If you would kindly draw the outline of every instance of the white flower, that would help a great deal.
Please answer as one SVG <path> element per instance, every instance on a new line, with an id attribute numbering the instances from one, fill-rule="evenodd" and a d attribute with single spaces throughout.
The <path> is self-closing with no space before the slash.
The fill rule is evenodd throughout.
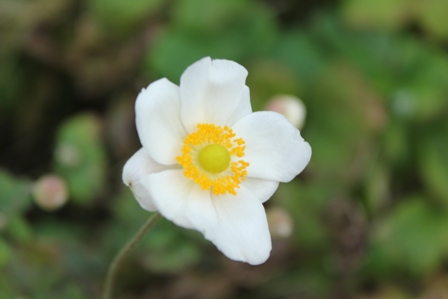
<path id="1" fill-rule="evenodd" d="M 220 250 L 231 259 L 257 265 L 267 260 L 271 249 L 271 241 L 263 203 L 271 197 L 281 182 L 289 182 L 305 168 L 311 158 L 311 148 L 302 138 L 299 131 L 283 116 L 274 112 L 252 112 L 248 88 L 245 84 L 247 70 L 235 62 L 224 60 L 212 60 L 207 57 L 193 64 L 182 74 L 179 87 L 164 78 L 154 82 L 140 93 L 136 102 L 136 124 L 140 140 L 143 146 L 126 164 L 123 171 L 123 181 L 130 187 L 141 206 L 148 211 L 158 210 L 164 217 L 185 228 L 198 230 Z"/>

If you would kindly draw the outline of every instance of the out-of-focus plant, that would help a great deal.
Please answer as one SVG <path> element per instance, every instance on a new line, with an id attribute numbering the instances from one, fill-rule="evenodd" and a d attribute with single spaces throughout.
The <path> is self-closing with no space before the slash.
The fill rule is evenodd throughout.
<path id="1" fill-rule="evenodd" d="M 291 237 L 275 239 L 271 259 L 265 265 L 253 269 L 227 262 L 200 234 L 178 228 L 162 220 L 150 237 L 145 239 L 123 267 L 117 290 L 123 298 L 156 297 L 163 293 L 166 298 L 246 298 L 302 297 L 307 298 L 426 298 L 447 296 L 446 283 L 448 197 L 446 160 L 448 147 L 446 117 L 448 109 L 447 0 L 346 0 L 337 2 L 228 0 L 143 1 L 3 0 L 0 5 L 0 295 L 6 298 L 95 298 L 99 296 L 107 264 L 126 238 L 145 220 L 146 215 L 121 184 L 121 169 L 127 158 L 140 147 L 133 122 L 133 102 L 141 87 L 156 78 L 167 77 L 176 83 L 184 68 L 203 56 L 232 59 L 246 66 L 250 74 L 247 81 L 255 110 L 263 110 L 270 98 L 278 94 L 299 95 L 308 110 L 303 134 L 313 147 L 313 157 L 301 180 L 280 187 L 266 208 L 285 210 L 292 220 Z M 33 203 L 33 183 L 47 173 L 55 173 L 67 183 L 69 201 L 56 211 L 45 211 Z"/>
<path id="2" fill-rule="evenodd" d="M 74 117 L 61 126 L 58 135 L 55 151 L 55 169 L 67 182 L 71 198 L 79 202 L 86 204 L 97 198 L 104 187 L 105 174 L 107 170 L 104 150 L 100 141 L 100 124 L 98 119 L 93 115 L 84 114 Z"/>

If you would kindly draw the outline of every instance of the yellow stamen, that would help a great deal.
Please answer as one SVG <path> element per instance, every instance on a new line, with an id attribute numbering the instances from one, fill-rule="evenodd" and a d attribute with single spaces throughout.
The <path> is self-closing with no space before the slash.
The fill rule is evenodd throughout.
<path id="1" fill-rule="evenodd" d="M 198 130 L 190 134 L 185 138 L 181 156 L 176 157 L 177 162 L 184 168 L 184 175 L 199 184 L 203 190 L 211 190 L 216 195 L 230 193 L 236 195 L 235 189 L 239 188 L 241 182 L 245 180 L 247 173 L 246 169 L 250 164 L 241 159 L 244 155 L 245 143 L 242 138 L 235 139 L 235 133 L 227 126 L 223 127 L 210 124 L 197 124 Z"/>

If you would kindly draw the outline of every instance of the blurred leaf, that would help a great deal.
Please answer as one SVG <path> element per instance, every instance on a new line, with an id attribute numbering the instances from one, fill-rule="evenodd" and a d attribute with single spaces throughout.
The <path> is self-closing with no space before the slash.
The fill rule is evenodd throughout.
<path id="1" fill-rule="evenodd" d="M 176 22 L 158 37 L 146 57 L 146 70 L 150 70 L 160 76 L 164 76 L 174 82 L 179 82 L 179 77 L 186 67 L 203 57 L 209 56 L 215 58 L 228 59 L 238 61 L 256 55 L 261 55 L 268 52 L 275 45 L 276 27 L 270 12 L 261 6 L 249 1 L 220 1 L 207 2 L 195 0 L 177 1 L 173 12 Z M 217 15 L 212 12 L 217 12 Z"/>
<path id="2" fill-rule="evenodd" d="M 385 164 L 378 161 L 377 159 L 371 161 L 370 170 L 365 181 L 366 185 L 366 194 L 365 196 L 367 207 L 366 207 L 370 214 L 375 214 L 383 209 L 389 201 L 391 196 L 391 176 L 389 168 Z"/>
<path id="3" fill-rule="evenodd" d="M 328 231 L 321 219 L 325 211 L 329 199 L 330 189 L 323 189 L 317 184 L 313 184 L 305 185 L 294 182 L 287 184 L 280 184 L 279 188 L 275 194 L 272 201 L 280 203 L 291 215 L 294 221 L 294 226 L 293 235 L 295 243 L 301 248 L 305 248 L 313 250 L 325 250 L 330 240 Z"/>
<path id="4" fill-rule="evenodd" d="M 133 30 L 147 18 L 154 15 L 163 3 L 165 0 L 130 0 L 126 1 L 116 0 L 92 0 L 87 2 L 88 8 L 94 17 L 107 31 L 115 36 L 123 36 Z"/>
<path id="5" fill-rule="evenodd" d="M 356 32 L 348 30 L 333 14 L 325 13 L 319 13 L 313 20 L 311 31 L 314 38 L 323 50 L 320 50 L 328 56 L 338 59 L 343 59 L 349 61 L 365 74 L 365 79 L 370 84 L 381 92 L 386 93 L 393 89 L 397 70 L 396 63 L 397 58 L 393 55 L 399 53 L 394 42 L 396 38 L 383 33 L 361 31 L 363 32 Z"/>
<path id="6" fill-rule="evenodd" d="M 36 224 L 35 224 L 33 228 L 37 237 L 38 237 L 40 241 L 55 244 L 61 244 L 74 245 L 78 243 L 80 239 L 86 236 L 86 228 L 80 225 L 51 220 L 44 220 Z"/>
<path id="7" fill-rule="evenodd" d="M 448 208 L 448 154 L 448 125 L 444 123 L 421 132 L 425 136 L 421 136 L 419 144 L 419 164 L 422 174 L 421 176 L 426 186 L 430 191 L 434 195 Z"/>
<path id="8" fill-rule="evenodd" d="M 262 59 L 264 60 L 256 60 L 247 66 L 250 75 L 247 77 L 247 85 L 250 86 L 250 90 L 251 102 L 253 111 L 264 110 L 267 102 L 271 97 L 281 94 L 287 94 L 300 95 L 300 86 L 298 86 L 299 81 L 298 78 L 292 70 L 286 65 L 270 60 Z"/>
<path id="9" fill-rule="evenodd" d="M 0 169 L 0 210 L 1 212 L 10 216 L 14 215 L 16 213 L 20 213 L 27 209 L 31 204 L 31 183 L 25 180 L 17 178 L 10 174 L 4 170 Z"/>
<path id="10" fill-rule="evenodd" d="M 318 299 L 331 298 L 330 293 L 331 291 L 332 279 L 328 277 L 317 267 L 305 267 L 301 265 L 300 270 L 293 270 L 286 273 L 280 273 L 270 280 L 260 286 L 259 293 L 264 295 L 260 298 L 293 298 L 300 294 L 300 298 L 309 298 Z"/>
<path id="11" fill-rule="evenodd" d="M 6 230 L 13 239 L 19 242 L 26 242 L 30 241 L 33 235 L 33 232 L 29 223 L 21 216 L 16 215 L 18 216 L 14 216 L 7 219 L 7 223 Z"/>
<path id="12" fill-rule="evenodd" d="M 240 61 L 244 49 L 236 47 L 228 40 L 235 37 L 223 37 L 222 35 L 218 37 L 206 37 L 196 36 L 189 33 L 173 31 L 169 31 L 162 35 L 155 43 L 152 49 L 147 53 L 146 60 L 146 65 L 145 69 L 149 71 L 154 72 L 159 76 L 167 77 L 173 82 L 178 83 L 181 74 L 190 64 L 206 56 L 211 56 L 214 58 L 223 58 Z M 179 54 L 179 49 L 183 50 Z"/>
<path id="13" fill-rule="evenodd" d="M 434 101 L 424 104 L 428 99 L 422 98 L 418 92 L 415 97 L 403 87 L 412 88 L 417 84 L 417 90 L 426 88 L 424 95 L 428 98 L 428 94 L 438 96 L 446 94 L 446 84 L 440 84 L 446 81 L 446 58 L 443 53 L 423 43 L 417 38 L 406 35 L 393 35 L 376 32 L 355 32 L 348 30 L 332 14 L 319 14 L 314 20 L 312 30 L 314 37 L 322 43 L 327 52 L 337 57 L 342 56 L 364 72 L 369 83 L 385 95 L 394 94 L 401 90 L 411 95 L 411 100 L 424 107 L 431 105 Z M 434 91 L 430 94 L 429 89 Z M 430 96 L 429 100 L 434 100 Z"/>
<path id="14" fill-rule="evenodd" d="M 16 298 L 13 296 L 17 296 L 17 293 L 12 289 L 15 288 L 11 285 L 10 281 L 11 276 L 4 272 L 6 271 L 0 271 L 0 293 L 6 298 Z"/>
<path id="15" fill-rule="evenodd" d="M 448 80 L 448 60 L 444 54 L 431 48 L 424 47 L 418 41 L 411 39 L 401 39 L 396 42 L 396 49 L 394 54 L 398 72 L 396 91 L 392 99 L 392 112 L 401 117 L 404 115 L 418 121 L 427 121 L 443 114 L 444 110 L 448 108 L 448 103 L 446 99 L 448 95 L 448 87 L 446 83 Z"/>
<path id="16" fill-rule="evenodd" d="M 448 23 L 446 19 L 448 12 L 448 2 L 445 0 L 421 0 L 418 8 L 420 8 L 415 12 L 418 14 L 418 18 L 423 27 L 434 36 L 438 38 L 447 40 L 448 36 Z"/>
<path id="17" fill-rule="evenodd" d="M 226 25 L 235 22 L 241 22 L 243 18 L 247 16 L 247 12 L 257 7 L 251 3 L 253 2 L 242 0 L 217 0 L 213 1 L 191 0 L 185 0 L 183 1 L 178 1 L 172 11 L 173 24 L 177 27 L 184 27 L 190 30 L 202 32 L 204 31 L 212 33 L 225 29 Z"/>
<path id="18" fill-rule="evenodd" d="M 310 163 L 311 169 L 320 169 L 314 173 L 317 179 L 328 180 L 327 184 L 339 185 L 341 189 L 347 184 L 353 184 L 357 182 L 366 170 L 366 164 L 377 151 L 376 145 L 372 141 L 372 137 L 383 128 L 387 117 L 381 97 L 360 72 L 345 62 L 338 62 L 329 65 L 319 78 L 314 87 L 313 101 L 306 101 L 309 116 L 306 129 L 306 139 L 313 147 L 313 156 Z"/>
<path id="19" fill-rule="evenodd" d="M 144 248 L 144 253 L 142 258 L 145 266 L 149 271 L 163 273 L 177 273 L 198 263 L 201 259 L 201 249 L 195 241 L 195 239 L 189 237 L 194 232 L 189 232 L 163 220 L 158 225 L 145 240 L 146 241 L 141 243 Z"/>
<path id="20" fill-rule="evenodd" d="M 4 266 L 10 259 L 12 255 L 12 249 L 1 237 L 0 240 L 0 267 Z"/>
<path id="21" fill-rule="evenodd" d="M 57 136 L 57 142 L 55 152 L 55 169 L 66 181 L 69 189 L 69 193 L 72 198 L 79 203 L 84 204 L 90 203 L 101 191 L 104 185 L 106 173 L 106 162 L 105 151 L 101 141 L 99 120 L 93 114 L 80 114 L 66 121 L 59 129 Z"/>
<path id="22" fill-rule="evenodd" d="M 384 285 L 386 286 L 381 286 L 379 290 L 377 290 L 372 294 L 367 295 L 359 298 L 372 299 L 411 299 L 416 297 L 412 296 L 407 292 L 405 290 L 394 285 Z"/>
<path id="23" fill-rule="evenodd" d="M 307 84 L 311 83 L 324 67 L 325 60 L 319 48 L 315 43 L 305 32 L 297 31 L 292 31 L 286 33 L 281 37 L 273 50 L 272 57 L 295 71 L 299 76 L 300 80 Z M 275 75 L 270 78 L 275 80 Z"/>
<path id="24" fill-rule="evenodd" d="M 120 191 L 114 199 L 114 204 L 111 208 L 115 219 L 118 225 L 129 227 L 138 227 L 144 223 L 150 216 L 149 212 L 145 210 L 139 205 L 132 192 L 129 188 L 123 185 Z"/>
<path id="25" fill-rule="evenodd" d="M 201 259 L 199 245 L 202 243 L 195 238 L 198 233 L 183 229 L 166 220 L 161 219 L 139 243 L 140 253 L 137 257 L 149 271 L 163 273 L 175 273 L 197 263 Z M 120 192 L 116 198 L 113 208 L 115 219 L 104 236 L 104 241 L 111 250 L 111 254 L 115 254 L 135 233 L 141 225 L 147 221 L 151 214 L 141 208 L 129 189 L 124 187 L 122 192 Z"/>
<path id="26" fill-rule="evenodd" d="M 407 23 L 412 16 L 412 1 L 408 0 L 347 0 L 343 2 L 342 9 L 342 15 L 345 20 L 354 27 L 387 29 L 389 30 L 401 28 Z"/>
<path id="27" fill-rule="evenodd" d="M 64 289 L 64 295 L 60 297 L 62 298 L 60 299 L 84 299 L 89 296 L 86 296 L 85 292 L 83 292 L 78 284 L 74 283 L 69 283 Z"/>
<path id="28" fill-rule="evenodd" d="M 394 169 L 399 169 L 403 166 L 408 165 L 412 154 L 409 150 L 410 142 L 408 124 L 402 121 L 396 120 L 398 119 L 393 119 L 388 125 L 382 137 L 383 146 L 383 150 L 385 154 L 387 160 Z"/>
<path id="29" fill-rule="evenodd" d="M 378 224 L 373 231 L 369 265 L 380 275 L 394 275 L 391 271 L 404 270 L 418 277 L 423 277 L 428 274 L 437 269 L 441 262 L 448 254 L 448 240 L 446 237 L 448 225 L 448 218 L 446 212 L 440 210 L 430 206 L 422 197 L 412 197 L 405 200 L 383 219 Z"/>
<path id="30" fill-rule="evenodd" d="M 18 61 L 18 57 L 15 57 L 16 54 L 3 54 L 0 50 L 0 65 L 3 65 L 0 69 L 0 108 L 2 108 L 0 111 L 0 116 L 5 119 L 8 115 L 3 113 L 13 109 L 17 103 L 17 99 L 23 90 L 23 86 L 25 75 L 23 70 L 19 66 Z M 12 81 L 11 78 L 15 78 Z"/>

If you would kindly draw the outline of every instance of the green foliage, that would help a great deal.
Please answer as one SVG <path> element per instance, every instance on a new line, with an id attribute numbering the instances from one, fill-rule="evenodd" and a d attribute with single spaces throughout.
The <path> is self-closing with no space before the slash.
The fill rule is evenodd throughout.
<path id="1" fill-rule="evenodd" d="M 381 276 L 392 275 L 397 271 L 408 271 L 409 274 L 417 276 L 426 275 L 437 269 L 440 264 L 448 255 L 448 238 L 446 238 L 446 229 L 448 226 L 448 212 L 434 208 L 423 198 L 419 197 L 412 197 L 406 199 L 381 221 L 374 229 L 372 235 L 372 245 L 370 253 L 370 259 L 367 259 L 369 266 Z"/>
<path id="2" fill-rule="evenodd" d="M 256 60 L 247 66 L 249 72 L 254 75 L 248 78 L 248 85 L 251 86 L 251 98 L 253 102 L 252 107 L 254 111 L 263 110 L 269 99 L 280 94 L 300 94 L 300 90 L 301 90 L 297 74 L 289 67 L 285 66 L 285 65 L 274 60 Z"/>
<path id="3" fill-rule="evenodd" d="M 81 114 L 68 120 L 60 127 L 57 137 L 57 143 L 55 149 L 55 169 L 66 181 L 68 185 L 70 196 L 76 201 L 82 204 L 87 204 L 97 197 L 102 190 L 104 184 L 106 172 L 106 161 L 105 152 L 100 139 L 100 124 L 98 119 L 92 114 Z"/>
<path id="4" fill-rule="evenodd" d="M 299 30 L 291 30 L 293 31 L 283 33 L 283 37 L 278 40 L 273 50 L 272 57 L 293 70 L 300 76 L 300 84 L 311 84 L 314 80 L 317 74 L 319 74 L 324 67 L 325 63 L 324 64 L 323 50 L 319 48 L 317 44 L 314 43 L 309 35 Z"/>
<path id="5" fill-rule="evenodd" d="M 141 259 L 144 267 L 153 271 L 164 273 L 175 273 L 183 270 L 197 263 L 200 259 L 200 250 L 197 244 L 198 238 L 190 234 L 185 236 L 185 230 L 180 229 L 173 224 L 165 220 L 162 220 L 157 223 L 157 228 L 152 231 L 151 236 L 141 241 L 140 248 L 143 254 Z M 135 201 L 132 194 L 128 189 L 119 196 L 114 212 L 115 216 L 119 219 L 121 224 L 128 227 L 132 224 L 133 229 L 127 231 L 123 238 L 129 238 L 132 233 L 148 219 L 150 215 L 142 209 Z M 111 229 L 117 230 L 116 225 Z M 121 247 L 121 243 L 116 244 Z M 151 254 L 145 254 L 150 252 Z"/>
<path id="6" fill-rule="evenodd" d="M 4 240 L 0 239 L 0 266 L 2 266 L 7 263 L 7 262 L 12 256 L 12 249 Z"/>
<path id="7" fill-rule="evenodd" d="M 29 224 L 21 215 L 17 215 L 17 216 L 8 217 L 7 219 L 7 223 L 6 230 L 12 238 L 13 239 L 19 242 L 27 242 L 31 241 L 32 237 L 32 229 Z"/>
<path id="8" fill-rule="evenodd" d="M 346 0 L 342 6 L 342 15 L 346 21 L 355 26 L 371 28 L 380 28 L 384 30 L 397 30 L 402 28 L 414 21 L 420 23 L 423 28 L 435 38 L 440 39 L 446 39 L 448 36 L 448 26 L 445 18 L 448 11 L 448 3 L 443 0 L 382 0 L 378 1 L 366 0 Z"/>
<path id="9" fill-rule="evenodd" d="M 382 0 L 378 1 L 366 0 L 347 0 L 342 7 L 343 16 L 352 24 L 357 26 L 376 27 L 387 29 L 397 29 L 403 26 L 408 19 L 409 15 L 412 11 L 414 1 L 404 0 Z"/>
<path id="10" fill-rule="evenodd" d="M 125 36 L 132 33 L 133 30 L 144 22 L 149 16 L 154 15 L 158 12 L 160 7 L 163 4 L 163 0 L 133 0 L 129 1 L 111 0 L 92 0 L 87 2 L 89 11 L 94 19 L 96 21 L 101 25 L 106 32 L 112 36 L 117 37 Z"/>
<path id="11" fill-rule="evenodd" d="M 295 236 L 294 240 L 300 248 L 307 247 L 312 250 L 321 250 L 328 246 L 330 239 L 329 232 L 320 219 L 315 217 L 315 215 L 324 214 L 328 200 L 328 191 L 320 189 L 318 185 L 309 185 L 305 186 L 300 184 L 281 184 L 276 194 L 272 200 L 278 203 L 289 211 L 295 220 L 295 227 L 294 232 Z"/>
<path id="12" fill-rule="evenodd" d="M 423 133 L 423 141 L 419 147 L 419 158 L 422 175 L 423 180 L 432 195 L 447 207 L 448 207 L 448 169 L 446 166 L 448 162 L 448 139 L 445 137 L 448 136 L 448 127 L 445 121 L 444 123 L 439 124 L 437 130 L 427 129 L 429 130 Z"/>
<path id="13" fill-rule="evenodd" d="M 143 263 L 145 268 L 151 271 L 162 273 L 178 273 L 191 267 L 197 264 L 201 261 L 201 250 L 198 243 L 199 238 L 191 234 L 186 234 L 185 231 L 166 221 L 162 221 L 158 226 L 157 230 L 154 231 L 150 238 L 147 238 L 142 244 L 144 252 L 152 253 L 143 255 Z"/>
<path id="14" fill-rule="evenodd" d="M 11 54 L 5 54 L 0 52 L 0 62 L 2 66 L 0 70 L 0 108 L 7 110 L 12 108 L 14 104 L 14 100 L 17 98 L 20 93 L 21 88 L 23 88 L 23 76 L 24 76 L 17 63 L 18 58 Z M 9 78 L 14 78 L 17 79 L 9 83 L 8 81 Z"/>
<path id="15" fill-rule="evenodd" d="M 418 14 L 419 20 L 422 26 L 429 32 L 433 34 L 435 38 L 446 39 L 448 36 L 448 25 L 446 21 L 446 16 L 448 12 L 448 2 L 441 0 L 431 0 L 429 1 L 422 1 L 419 6 Z"/>
<path id="16" fill-rule="evenodd" d="M 228 1 L 223 0 L 215 1 L 186 0 L 178 2 L 171 14 L 173 21 L 157 38 L 154 45 L 147 54 L 145 69 L 176 82 L 185 68 L 195 61 L 205 56 L 217 57 L 225 57 L 239 62 L 255 53 L 264 53 L 273 47 L 276 37 L 276 27 L 270 12 L 263 7 L 251 5 L 251 1 L 240 1 L 236 0 Z"/>
<path id="17" fill-rule="evenodd" d="M 21 179 L 12 175 L 4 170 L 0 169 L 0 212 L 10 215 L 14 215 L 18 213 L 23 213 L 30 206 L 31 200 L 30 202 L 31 184 L 27 180 Z"/>

